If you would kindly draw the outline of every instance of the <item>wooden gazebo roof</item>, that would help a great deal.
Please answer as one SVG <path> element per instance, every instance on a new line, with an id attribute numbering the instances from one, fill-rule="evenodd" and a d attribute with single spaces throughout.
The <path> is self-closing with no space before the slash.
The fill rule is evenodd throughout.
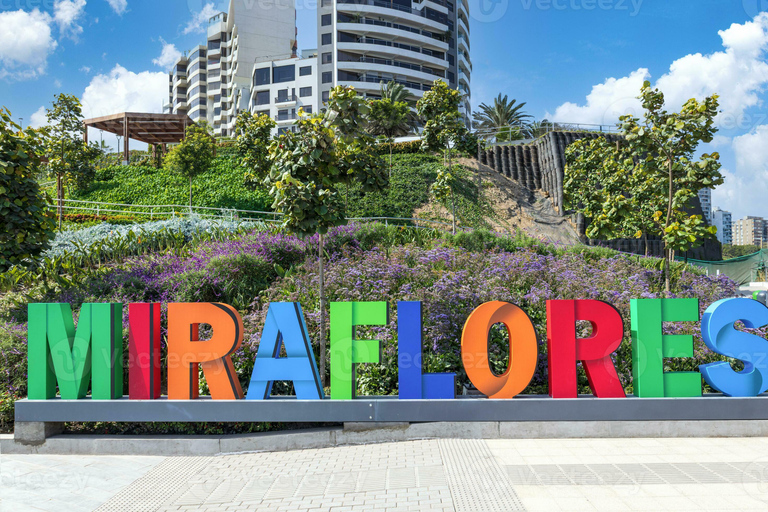
<path id="1" fill-rule="evenodd" d="M 185 114 L 135 113 L 128 112 L 84 120 L 85 126 L 109 132 L 125 138 L 135 140 L 149 144 L 158 144 L 179 143 L 184 137 L 186 128 L 195 123 Z"/>

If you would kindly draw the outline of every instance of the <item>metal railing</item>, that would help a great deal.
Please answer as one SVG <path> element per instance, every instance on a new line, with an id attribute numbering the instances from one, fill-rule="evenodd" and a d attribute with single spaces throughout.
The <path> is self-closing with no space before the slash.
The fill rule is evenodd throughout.
<path id="1" fill-rule="evenodd" d="M 170 217 L 178 217 L 191 216 L 229 221 L 258 221 L 272 223 L 280 223 L 284 214 L 277 212 L 269 212 L 209 207 L 182 205 L 142 205 L 63 199 L 62 204 L 62 212 L 89 213 L 99 216 L 106 214 L 118 214 L 136 217 L 148 217 L 150 221 Z M 356 222 L 380 222 L 385 224 L 402 225 L 408 224 L 416 228 L 451 228 L 451 223 L 431 219 L 400 217 L 350 217 L 345 220 Z M 58 211 L 58 202 L 47 205 L 48 210 Z M 466 231 L 472 228 L 458 227 L 458 229 Z"/>
<path id="2" fill-rule="evenodd" d="M 504 142 L 497 140 L 500 135 L 507 135 L 512 131 L 520 130 L 520 135 L 524 138 L 519 141 L 532 140 L 552 132 L 564 132 L 568 131 L 583 132 L 592 132 L 614 134 L 622 132 L 617 125 L 592 124 L 584 123 L 552 122 L 545 121 L 543 122 L 532 122 L 508 127 L 488 129 L 479 129 L 474 131 L 475 135 L 490 142 Z"/>

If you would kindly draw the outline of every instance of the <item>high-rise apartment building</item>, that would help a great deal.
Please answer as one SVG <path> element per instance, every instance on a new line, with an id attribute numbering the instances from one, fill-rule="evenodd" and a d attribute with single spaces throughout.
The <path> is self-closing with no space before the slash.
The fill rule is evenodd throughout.
<path id="1" fill-rule="evenodd" d="M 371 98 L 380 97 L 381 83 L 396 82 L 405 86 L 411 100 L 417 100 L 439 78 L 463 94 L 461 109 L 468 127 L 470 123 L 470 79 L 472 68 L 469 52 L 469 11 L 467 0 L 399 0 L 321 0 L 318 10 L 318 49 L 302 52 L 301 58 L 296 55 L 295 5 L 292 0 L 274 0 L 268 3 L 245 0 L 230 0 L 229 11 L 215 16 L 209 21 L 207 45 L 197 47 L 181 58 L 169 76 L 169 100 L 165 112 L 188 113 L 193 120 L 208 120 L 217 136 L 232 136 L 237 113 L 245 109 L 271 115 L 278 124 L 276 133 L 291 129 L 301 107 L 306 112 L 317 112 L 328 99 L 331 88 L 337 85 L 353 86 L 359 93 Z"/>
<path id="2" fill-rule="evenodd" d="M 169 101 L 164 111 L 174 113 L 187 113 L 193 121 L 207 120 L 217 136 L 231 136 L 238 111 L 249 107 L 254 66 L 256 60 L 289 58 L 295 55 L 296 48 L 295 9 L 294 0 L 272 0 L 266 3 L 247 0 L 230 0 L 228 11 L 220 13 L 210 19 L 207 31 L 207 45 L 197 47 L 181 58 L 169 76 Z"/>
<path id="3" fill-rule="evenodd" d="M 733 222 L 733 245 L 753 245 L 760 246 L 768 240 L 768 223 L 763 217 L 757 217 L 750 216 Z"/>
<path id="4" fill-rule="evenodd" d="M 712 201 L 711 197 L 712 189 L 702 189 L 698 194 L 702 210 L 703 210 L 704 218 L 706 220 L 707 224 L 712 225 Z"/>
<path id="5" fill-rule="evenodd" d="M 733 235 L 732 216 L 731 212 L 726 211 L 716 207 L 712 212 L 712 220 L 711 225 L 717 227 L 717 239 L 723 244 L 729 245 L 733 244 Z"/>
<path id="6" fill-rule="evenodd" d="M 472 68 L 469 52 L 469 8 L 466 0 L 320 0 L 317 16 L 318 70 L 318 88 L 321 102 L 327 101 L 330 89 L 338 85 L 352 86 L 369 97 L 376 98 L 380 96 L 380 83 L 394 81 L 405 86 L 413 100 L 420 98 L 437 79 L 442 79 L 451 87 L 463 93 L 462 111 L 468 124 L 470 120 L 470 79 Z"/>

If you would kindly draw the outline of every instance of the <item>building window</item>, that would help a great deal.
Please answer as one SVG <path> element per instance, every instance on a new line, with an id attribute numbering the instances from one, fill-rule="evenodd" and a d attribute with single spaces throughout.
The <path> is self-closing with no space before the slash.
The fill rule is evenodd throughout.
<path id="1" fill-rule="evenodd" d="M 254 78 L 254 85 L 266 85 L 270 83 L 270 68 L 260 68 L 255 71 Z"/>
<path id="2" fill-rule="evenodd" d="M 287 65 L 285 66 L 280 66 L 273 68 L 273 83 L 279 83 L 291 81 L 295 80 L 295 65 Z"/>
<path id="3" fill-rule="evenodd" d="M 268 105 L 270 102 L 270 95 L 269 91 L 261 91 L 256 93 L 256 105 Z"/>
<path id="4" fill-rule="evenodd" d="M 299 74 L 301 76 L 308 76 L 312 74 L 312 67 L 310 66 L 303 66 L 305 67 L 300 67 Z"/>
<path id="5" fill-rule="evenodd" d="M 302 107 L 303 111 L 307 114 L 311 114 L 313 110 L 311 105 L 307 105 Z"/>
<path id="6" fill-rule="evenodd" d="M 326 33 L 321 35 L 321 41 L 322 45 L 327 45 L 332 44 L 332 34 L 330 33 Z"/>
<path id="7" fill-rule="evenodd" d="M 332 22 L 331 14 L 323 14 L 321 17 L 321 26 L 329 26 L 333 23 Z"/>
<path id="8" fill-rule="evenodd" d="M 307 97 L 312 95 L 312 87 L 303 87 L 299 89 L 300 95 L 299 93 L 300 97 Z"/>
<path id="9" fill-rule="evenodd" d="M 328 64 L 333 62 L 332 53 L 333 52 L 327 52 L 322 54 L 322 64 Z"/>
<path id="10" fill-rule="evenodd" d="M 325 102 L 329 101 L 329 91 L 323 91 L 321 97 L 322 97 L 322 101 Z"/>
<path id="11" fill-rule="evenodd" d="M 332 81 L 332 72 L 323 72 L 322 75 L 322 83 L 324 84 L 333 82 Z"/>
<path id="12" fill-rule="evenodd" d="M 270 113 L 270 111 L 268 110 L 260 110 L 262 111 L 258 111 L 255 113 L 257 116 L 261 115 L 265 115 L 269 117 Z"/>

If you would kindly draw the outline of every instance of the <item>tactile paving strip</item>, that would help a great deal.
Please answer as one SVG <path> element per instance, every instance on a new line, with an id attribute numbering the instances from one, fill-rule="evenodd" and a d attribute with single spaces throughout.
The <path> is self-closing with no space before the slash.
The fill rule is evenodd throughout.
<path id="1" fill-rule="evenodd" d="M 747 483 L 768 482 L 768 463 L 763 474 L 754 470 L 756 464 L 736 463 L 650 463 L 646 464 L 597 464 L 587 465 L 579 464 L 517 465 L 505 467 L 510 481 L 513 485 L 535 485 L 539 486 L 558 485 L 615 485 L 690 484 Z"/>
<path id="2" fill-rule="evenodd" d="M 210 464 L 212 457 L 172 457 L 163 461 L 149 472 L 119 492 L 96 510 L 107 512 L 149 512 L 157 510 L 167 502 L 181 496 L 188 488 L 188 483 Z M 214 492 L 215 488 L 208 491 Z M 197 502 L 201 501 L 197 496 Z"/>
<path id="3" fill-rule="evenodd" d="M 510 485 L 510 480 L 504 470 L 498 463 L 483 440 L 444 439 L 438 441 L 454 506 L 457 512 L 467 511 L 500 512 L 526 510 Z"/>

